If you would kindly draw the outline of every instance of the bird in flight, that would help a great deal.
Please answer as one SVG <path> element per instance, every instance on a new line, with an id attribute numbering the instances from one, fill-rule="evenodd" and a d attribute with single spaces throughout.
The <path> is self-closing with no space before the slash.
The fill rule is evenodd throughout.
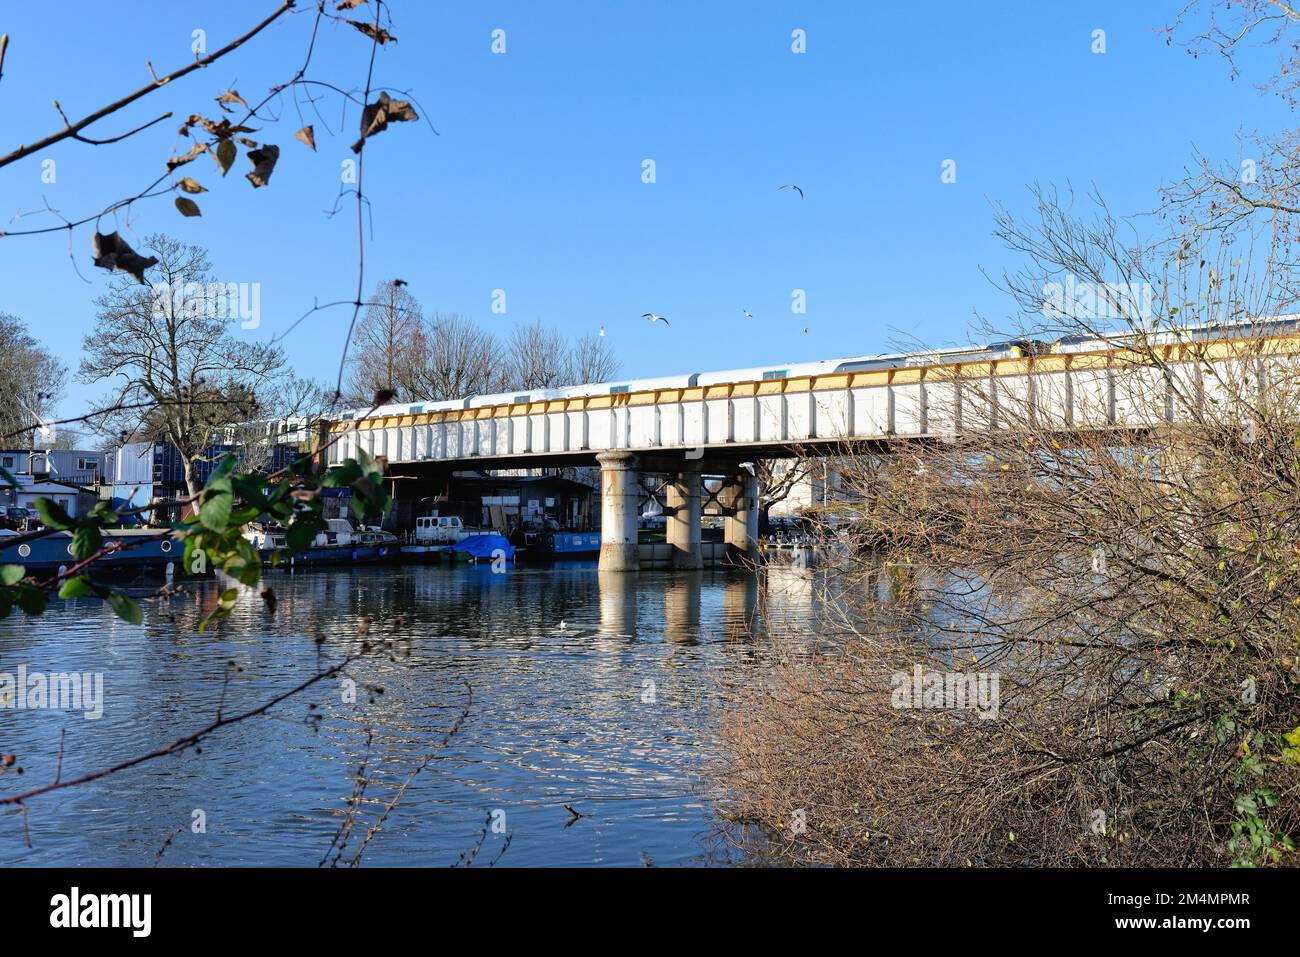
<path id="1" fill-rule="evenodd" d="M 801 187 L 795 184 L 786 184 L 779 187 L 778 191 L 786 189 L 792 189 L 798 192 L 802 200 L 804 197 L 804 192 Z"/>
<path id="2" fill-rule="evenodd" d="M 745 317 L 752 320 L 754 318 L 752 314 L 747 309 L 743 309 L 742 311 Z"/>
<path id="3" fill-rule="evenodd" d="M 666 326 L 670 324 L 669 320 L 665 317 L 656 314 L 652 312 L 642 313 L 642 318 L 647 318 L 652 323 L 663 321 Z"/>
<path id="4" fill-rule="evenodd" d="M 753 462 L 739 462 L 739 467 L 749 472 L 751 476 L 756 476 L 756 470 Z"/>
<path id="5" fill-rule="evenodd" d="M 605 330 L 603 325 L 601 325 L 599 331 L 599 336 L 604 338 L 605 334 Z"/>

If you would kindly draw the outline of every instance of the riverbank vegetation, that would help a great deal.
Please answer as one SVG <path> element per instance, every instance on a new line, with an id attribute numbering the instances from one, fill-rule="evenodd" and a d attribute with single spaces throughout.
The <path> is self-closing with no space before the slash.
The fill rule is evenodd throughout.
<path id="1" fill-rule="evenodd" d="M 1224 399 L 1195 421 L 1131 432 L 1066 433 L 1029 425 L 931 445 L 898 445 L 885 458 L 845 459 L 846 483 L 860 498 L 836 507 L 870 533 L 878 548 L 842 559 L 834 601 L 823 602 L 823 630 L 843 637 L 809 653 L 782 655 L 778 672 L 741 691 L 724 729 L 729 755 L 725 774 L 734 819 L 757 824 L 781 859 L 843 864 L 996 865 L 1163 865 L 1294 864 L 1300 808 L 1300 368 L 1273 369 L 1268 390 L 1257 397 L 1253 374 L 1223 381 Z M 995 679 L 993 701 L 908 698 L 914 675 Z"/>
<path id="2" fill-rule="evenodd" d="M 873 547 L 838 557 L 834 599 L 823 602 L 822 631 L 838 636 L 814 649 L 782 647 L 777 669 L 736 693 L 723 727 L 727 754 L 720 771 L 727 819 L 777 861 L 823 864 L 978 866 L 1296 866 L 1300 824 L 1300 372 L 1294 331 L 1259 322 L 1296 313 L 1296 215 L 1300 205 L 1294 133 L 1256 140 L 1262 162 L 1222 167 L 1200 157 L 1184 179 L 1165 190 L 1158 213 L 1139 222 L 1115 218 L 1098 195 L 1084 214 L 1069 191 L 1038 187 L 1028 219 L 997 211 L 995 232 L 1023 258 L 1024 270 L 1000 280 L 1020 315 L 989 338 L 1125 336 L 1123 349 L 1093 366 L 1093 388 L 1072 391 L 1073 417 L 1062 418 L 1064 377 L 999 376 L 990 367 L 962 380 L 960 400 L 940 369 L 928 380 L 940 437 L 844 451 L 838 465 L 847 495 L 824 515 Z M 1282 4 L 1190 5 L 1172 34 L 1191 47 L 1232 57 L 1241 36 L 1280 44 L 1300 23 Z M 1051 356 L 1031 345 L 1026 365 L 1049 369 Z M 1289 65 L 1275 83 L 1284 99 L 1295 90 Z"/>
<path id="3" fill-rule="evenodd" d="M 1300 823 L 1300 376 L 1294 326 L 1262 326 L 1255 318 L 1277 315 L 1284 298 L 1267 276 L 1254 282 L 1233 251 L 1203 249 L 1152 265 L 1146 250 L 1122 249 L 1112 219 L 1083 223 L 1044 201 L 1032 226 L 1003 221 L 1007 238 L 1033 251 L 1031 270 L 1068 272 L 1094 284 L 1117 269 L 1134 285 L 1171 273 L 1179 285 L 1161 284 L 1150 314 L 1121 316 L 1125 347 L 1101 363 L 1080 356 L 1086 377 L 1067 387 L 1059 353 L 1026 359 L 1009 373 L 942 365 L 927 372 L 932 438 L 895 440 L 882 450 L 845 449 L 836 463 L 847 495 L 824 508 L 826 551 L 837 555 L 835 595 L 822 602 L 821 632 L 837 636 L 814 650 L 781 649 L 779 670 L 739 692 L 724 727 L 729 818 L 752 826 L 779 859 L 839 864 L 996 865 L 1295 865 Z M 1095 316 L 1055 315 L 1062 334 L 1097 336 Z M 1029 295 L 1029 272 L 1008 285 Z M 848 539 L 872 547 L 836 552 Z"/>

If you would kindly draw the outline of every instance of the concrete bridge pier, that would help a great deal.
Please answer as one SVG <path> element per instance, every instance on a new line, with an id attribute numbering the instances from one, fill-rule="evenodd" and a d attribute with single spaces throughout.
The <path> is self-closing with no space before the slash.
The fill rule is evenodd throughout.
<path id="1" fill-rule="evenodd" d="M 759 558 L 758 543 L 759 493 L 757 476 L 744 472 L 728 480 L 719 493 L 719 500 L 728 513 L 724 520 L 724 535 L 728 553 L 732 561 L 742 564 L 756 564 Z"/>
<path id="2" fill-rule="evenodd" d="M 623 451 L 610 451 L 595 456 L 601 467 L 602 511 L 599 570 L 603 572 L 637 572 L 640 568 L 638 540 L 638 517 L 640 497 L 640 488 L 637 455 Z"/>
<path id="3" fill-rule="evenodd" d="M 667 542 L 671 546 L 672 568 L 679 570 L 695 570 L 703 568 L 703 558 L 701 546 L 701 522 L 702 476 L 698 465 L 687 463 L 668 486 L 666 498 L 669 511 L 666 529 Z"/>

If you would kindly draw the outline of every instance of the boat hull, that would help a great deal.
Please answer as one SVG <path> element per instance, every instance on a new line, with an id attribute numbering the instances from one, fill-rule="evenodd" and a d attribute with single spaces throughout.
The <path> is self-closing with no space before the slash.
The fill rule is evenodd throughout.
<path id="1" fill-rule="evenodd" d="M 372 544 L 335 545 L 317 546 L 287 555 L 286 550 L 266 549 L 258 550 L 264 563 L 284 567 L 386 563 L 399 560 L 402 552 L 396 543 L 376 543 Z"/>
<path id="2" fill-rule="evenodd" d="M 95 571 L 115 569 L 164 569 L 170 563 L 179 571 L 184 550 L 183 544 L 157 530 L 107 530 L 103 532 L 105 544 L 121 543 L 122 550 L 109 553 L 95 561 Z M 47 537 L 14 545 L 6 545 L 4 539 L 17 536 L 0 536 L 0 564 L 20 565 L 32 572 L 55 572 L 61 567 L 71 567 L 78 562 L 72 554 L 72 534 L 68 532 L 57 532 Z"/>

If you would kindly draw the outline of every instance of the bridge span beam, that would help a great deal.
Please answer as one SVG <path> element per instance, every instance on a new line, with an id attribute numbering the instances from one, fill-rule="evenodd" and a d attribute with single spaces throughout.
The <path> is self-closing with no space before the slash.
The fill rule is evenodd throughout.
<path id="1" fill-rule="evenodd" d="M 637 455 L 623 451 L 609 451 L 595 456 L 601 468 L 602 512 L 599 570 L 603 572 L 638 572 L 640 568 L 638 537 L 638 516 L 640 501 L 640 484 Z"/>

